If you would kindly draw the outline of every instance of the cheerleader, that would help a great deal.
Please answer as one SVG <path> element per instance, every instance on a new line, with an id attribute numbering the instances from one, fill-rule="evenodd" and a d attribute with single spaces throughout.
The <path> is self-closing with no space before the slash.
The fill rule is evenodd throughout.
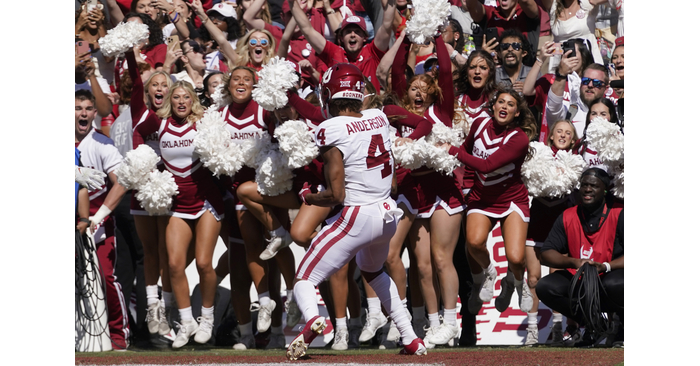
<path id="1" fill-rule="evenodd" d="M 398 203 L 405 213 L 397 227 L 397 234 L 407 233 L 409 241 L 409 250 L 414 253 L 419 274 L 421 289 L 428 315 L 429 326 L 424 339 L 428 347 L 437 344 L 446 344 L 458 334 L 456 310 L 459 282 L 453 262 L 453 255 L 459 235 L 463 212 L 466 206 L 456 177 L 444 175 L 428 168 L 422 167 L 407 174 L 398 185 Z M 403 43 L 399 49 L 392 68 L 392 88 L 402 100 L 405 109 L 427 119 L 433 124 L 441 123 L 452 129 L 455 115 L 454 105 L 455 97 L 451 71 L 439 73 L 437 82 L 429 75 L 424 74 L 416 75 L 407 82 L 403 72 L 406 66 L 410 41 L 405 37 Z M 451 62 L 442 37 L 437 36 L 435 40 L 439 69 L 444 70 L 451 70 Z M 439 285 L 444 311 L 443 324 L 440 323 L 437 294 L 433 282 L 433 263 Z M 424 321 L 423 308 L 413 313 L 419 322 Z M 409 229 L 405 229 L 402 225 L 407 225 Z"/>
<path id="2" fill-rule="evenodd" d="M 136 126 L 136 130 L 142 137 L 157 133 L 161 154 L 165 167 L 174 175 L 179 193 L 173 199 L 170 216 L 165 227 L 165 237 L 172 288 L 178 306 L 181 323 L 177 324 L 179 330 L 172 345 L 174 349 L 183 347 L 193 335 L 197 343 L 207 343 L 211 337 L 214 320 L 214 303 L 217 283 L 216 274 L 212 265 L 213 255 L 223 216 L 223 201 L 211 175 L 202 165 L 192 143 L 196 133 L 195 123 L 202 117 L 204 110 L 199 103 L 196 93 L 188 82 L 176 82 L 170 88 L 161 107 L 156 114 L 150 114 Z M 196 321 L 193 317 L 190 301 L 189 284 L 185 273 L 188 253 L 191 243 L 195 244 L 193 249 L 198 273 L 202 299 L 201 315 Z M 132 98 L 132 106 L 140 98 Z"/>
<path id="3" fill-rule="evenodd" d="M 468 168 L 472 169 L 476 172 L 477 178 L 467 198 L 466 236 L 468 253 L 479 266 L 471 266 L 474 285 L 470 300 L 484 303 L 491 300 L 497 275 L 486 246 L 487 238 L 497 221 L 500 221 L 510 270 L 514 275 L 514 281 L 518 294 L 521 309 L 532 309 L 532 298 L 528 286 L 523 286 L 523 278 L 525 267 L 525 247 L 529 218 L 529 205 L 528 192 L 520 177 L 520 169 L 528 153 L 528 141 L 534 138 L 537 132 L 534 118 L 523 98 L 517 92 L 511 90 L 498 90 L 491 104 L 491 113 L 494 117 L 480 117 L 475 120 L 463 145 L 459 147 L 442 144 L 450 154 L 455 156 Z"/>
<path id="4" fill-rule="evenodd" d="M 527 284 L 533 299 L 532 309 L 527 309 L 527 320 L 528 324 L 525 345 L 536 345 L 539 339 L 537 318 L 539 305 L 539 300 L 534 289 L 541 277 L 540 249 L 558 216 L 566 209 L 574 205 L 574 197 L 569 194 L 558 197 L 534 197 L 531 202 L 530 211 L 531 216 L 528 231 L 525 252 L 527 271 Z M 575 128 L 569 120 L 560 120 L 553 124 L 548 134 L 547 144 L 555 156 L 558 151 L 571 151 L 574 145 L 578 139 Z M 501 283 L 502 290 L 495 302 L 496 309 L 501 312 L 505 311 L 509 306 L 514 288 L 513 273 L 509 271 Z M 552 330 L 552 344 L 559 344 L 563 342 L 562 323 L 562 315 L 555 311 Z"/>
<path id="5" fill-rule="evenodd" d="M 146 288 L 147 306 L 147 322 L 149 333 L 154 334 L 166 335 L 170 333 L 170 325 L 166 316 L 173 305 L 173 297 L 170 279 L 167 252 L 165 240 L 165 229 L 168 220 L 167 216 L 150 216 L 139 204 L 136 199 L 136 194 L 132 194 L 130 213 L 133 215 L 137 233 L 143 245 L 144 267 L 144 280 Z M 144 85 L 140 75 L 134 51 L 127 51 L 126 57 L 130 77 L 133 81 L 132 96 L 130 104 L 130 110 L 133 131 L 149 117 L 157 118 L 156 113 L 163 105 L 172 83 L 168 73 L 161 71 L 157 71 L 150 76 Z M 158 139 L 158 134 L 154 132 L 144 137 L 139 133 L 133 133 L 133 149 L 144 143 L 150 146 L 160 157 L 160 147 Z M 157 281 L 161 276 L 163 299 L 159 299 Z M 146 103 L 143 97 L 144 91 Z"/>

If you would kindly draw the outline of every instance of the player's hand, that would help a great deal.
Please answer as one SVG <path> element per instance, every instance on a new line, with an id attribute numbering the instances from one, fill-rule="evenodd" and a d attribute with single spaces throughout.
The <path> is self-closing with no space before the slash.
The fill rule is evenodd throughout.
<path id="1" fill-rule="evenodd" d="M 311 185 L 307 182 L 305 182 L 302 188 L 299 192 L 298 195 L 300 199 L 304 204 L 309 205 L 311 204 L 307 202 L 306 197 L 313 192 L 311 190 Z"/>
<path id="2" fill-rule="evenodd" d="M 84 222 L 79 222 L 76 227 L 76 228 L 80 233 L 81 235 L 86 233 L 86 232 L 88 228 L 88 224 Z"/>
<path id="3" fill-rule="evenodd" d="M 106 175 L 105 173 L 92 169 L 83 167 L 75 166 L 75 181 L 81 185 L 91 190 L 96 190 L 102 187 L 105 183 L 104 177 L 105 179 Z"/>

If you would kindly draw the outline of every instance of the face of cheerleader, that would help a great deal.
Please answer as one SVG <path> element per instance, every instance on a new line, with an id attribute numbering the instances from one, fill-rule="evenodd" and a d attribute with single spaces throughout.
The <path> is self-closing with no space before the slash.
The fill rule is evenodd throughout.
<path id="1" fill-rule="evenodd" d="M 567 150 L 571 148 L 573 144 L 574 129 L 569 123 L 565 122 L 560 122 L 555 125 L 553 130 L 549 137 L 550 140 L 555 147 L 560 150 Z"/>
<path id="2" fill-rule="evenodd" d="M 280 123 L 283 123 L 290 120 L 295 120 L 299 119 L 297 111 L 292 107 L 288 105 L 283 108 L 274 110 L 274 113 L 276 117 Z"/>
<path id="3" fill-rule="evenodd" d="M 624 79 L 624 46 L 619 46 L 615 48 L 615 49 L 612 55 L 611 61 L 615 67 L 616 74 L 620 79 Z"/>
<path id="4" fill-rule="evenodd" d="M 159 74 L 152 78 L 147 88 L 147 95 L 150 103 L 155 109 L 159 109 L 163 105 L 164 101 L 169 89 L 165 75 Z"/>
<path id="5" fill-rule="evenodd" d="M 233 101 L 237 103 L 246 103 L 251 99 L 254 82 L 254 77 L 248 70 L 242 69 L 238 69 L 233 72 L 229 84 L 229 91 Z"/>
<path id="6" fill-rule="evenodd" d="M 97 111 L 93 103 L 89 100 L 85 100 L 75 99 L 75 131 L 76 137 L 80 136 L 82 140 L 89 132 L 92 126 L 92 122 L 94 119 Z"/>
<path id="7" fill-rule="evenodd" d="M 502 126 L 506 126 L 512 122 L 515 118 L 519 116 L 520 112 L 518 109 L 518 104 L 516 99 L 512 95 L 505 93 L 501 93 L 497 98 L 495 104 L 493 108 L 493 118 L 498 124 Z"/>
<path id="8" fill-rule="evenodd" d="M 270 45 L 270 39 L 268 39 L 267 35 L 261 32 L 256 32 L 251 35 L 247 46 L 248 48 L 249 56 L 253 64 L 257 65 L 261 65 L 266 56 L 269 51 Z"/>
<path id="9" fill-rule="evenodd" d="M 480 89 L 484 87 L 489 76 L 490 70 L 488 65 L 484 59 L 479 57 L 475 57 L 469 66 L 468 71 L 468 81 L 471 87 L 476 89 Z"/>
<path id="10" fill-rule="evenodd" d="M 363 30 L 359 26 L 355 25 L 347 25 L 341 33 L 341 43 L 346 52 L 351 54 L 360 52 L 364 44 L 366 39 L 366 35 Z"/>
<path id="11" fill-rule="evenodd" d="M 136 13 L 140 13 L 148 15 L 151 19 L 155 21 L 157 16 L 157 12 L 155 8 L 153 8 L 151 4 L 152 0 L 139 0 L 137 3 L 135 10 Z"/>
<path id="12" fill-rule="evenodd" d="M 172 110 L 172 114 L 175 118 L 180 120 L 184 119 L 189 116 L 192 107 L 193 101 L 191 96 L 185 89 L 181 88 L 176 88 L 173 92 L 170 99 Z"/>
<path id="13" fill-rule="evenodd" d="M 183 0 L 173 0 L 172 3 L 175 9 L 178 13 L 179 15 L 184 17 L 184 19 L 186 19 L 190 17 L 190 9 L 187 5 Z"/>
<path id="14" fill-rule="evenodd" d="M 605 195 L 605 190 L 604 183 L 594 175 L 588 174 L 582 177 L 580 183 L 579 195 L 581 200 L 581 205 L 585 208 L 594 208 L 599 206 Z"/>
<path id="15" fill-rule="evenodd" d="M 215 93 L 217 88 L 221 83 L 223 78 L 223 74 L 216 74 L 212 76 L 211 76 L 208 81 L 208 88 L 206 92 L 210 98 L 214 93 Z"/>
<path id="16" fill-rule="evenodd" d="M 422 115 L 425 111 L 433 102 L 433 98 L 426 92 L 427 88 L 427 84 L 420 80 L 416 80 L 409 86 L 408 93 L 409 101 L 412 105 L 413 109 L 418 113 Z"/>
<path id="17" fill-rule="evenodd" d="M 605 104 L 601 103 L 598 103 L 591 106 L 590 117 L 591 122 L 595 117 L 601 117 L 609 121 L 610 121 L 611 117 L 609 109 Z"/>

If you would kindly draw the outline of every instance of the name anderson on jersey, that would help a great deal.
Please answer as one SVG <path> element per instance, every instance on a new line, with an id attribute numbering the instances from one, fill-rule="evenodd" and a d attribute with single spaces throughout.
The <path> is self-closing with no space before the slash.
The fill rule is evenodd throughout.
<path id="1" fill-rule="evenodd" d="M 373 118 L 365 120 L 355 121 L 346 124 L 347 132 L 348 136 L 354 133 L 378 129 L 388 125 L 388 121 L 381 117 L 382 116 L 378 116 Z"/>

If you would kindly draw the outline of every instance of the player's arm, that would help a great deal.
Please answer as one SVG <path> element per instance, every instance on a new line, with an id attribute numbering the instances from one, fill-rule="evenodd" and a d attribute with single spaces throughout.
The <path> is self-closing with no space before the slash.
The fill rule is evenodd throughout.
<path id="1" fill-rule="evenodd" d="M 327 42 L 324 36 L 313 28 L 305 12 L 301 8 L 297 0 L 289 0 L 292 11 L 292 14 L 302 33 L 309 43 L 318 54 L 322 54 Z"/>
<path id="2" fill-rule="evenodd" d="M 321 147 L 321 153 L 324 163 L 324 173 L 327 184 L 326 190 L 318 193 L 311 193 L 305 196 L 305 200 L 308 204 L 326 207 L 331 207 L 344 203 L 345 193 L 345 177 L 343 160 L 343 156 L 340 150 L 336 147 Z"/>
<path id="3" fill-rule="evenodd" d="M 114 210 L 121 200 L 127 190 L 122 185 L 118 183 L 117 177 L 113 170 L 107 175 L 112 183 L 112 186 L 107 195 L 104 202 L 95 215 L 90 218 L 91 224 L 91 228 L 94 232 L 99 224 Z"/>

